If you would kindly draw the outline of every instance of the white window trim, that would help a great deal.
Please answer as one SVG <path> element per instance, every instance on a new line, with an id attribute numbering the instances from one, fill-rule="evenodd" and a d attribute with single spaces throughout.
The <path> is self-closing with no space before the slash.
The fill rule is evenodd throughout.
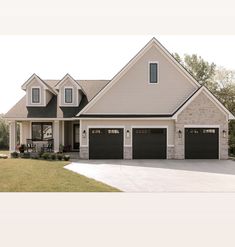
<path id="1" fill-rule="evenodd" d="M 63 90 L 64 92 L 63 104 L 66 105 L 74 105 L 74 99 L 75 101 L 74 97 L 75 99 L 74 88 L 72 87 L 67 87 L 69 86 L 63 88 L 65 89 Z M 72 101 L 73 102 L 67 103 L 65 99 L 66 95 L 65 93 L 66 89 L 71 89 L 72 91 Z"/>
<path id="2" fill-rule="evenodd" d="M 151 85 L 158 85 L 159 83 L 159 62 L 157 61 L 149 61 L 148 64 L 148 71 L 147 69 L 148 73 L 148 84 Z M 150 82 L 150 64 L 152 63 L 156 63 L 157 65 L 157 82 L 153 83 Z"/>
<path id="3" fill-rule="evenodd" d="M 42 100 L 42 92 L 41 87 L 37 86 L 35 86 L 31 88 L 31 98 L 30 96 L 31 99 L 30 104 L 33 105 L 41 105 L 42 103 L 41 104 Z M 35 103 L 34 101 L 33 103 L 33 92 L 32 94 L 33 90 L 34 89 L 39 89 L 39 102 Z"/>

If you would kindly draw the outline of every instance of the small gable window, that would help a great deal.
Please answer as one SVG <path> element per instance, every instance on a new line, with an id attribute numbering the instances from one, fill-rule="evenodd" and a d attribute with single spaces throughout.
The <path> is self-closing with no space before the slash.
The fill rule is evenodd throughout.
<path id="1" fill-rule="evenodd" d="M 40 89 L 38 88 L 32 88 L 32 103 L 40 103 Z"/>
<path id="2" fill-rule="evenodd" d="M 72 88 L 65 88 L 65 103 L 72 103 L 72 99 L 73 101 L 72 96 Z"/>
<path id="3" fill-rule="evenodd" d="M 149 82 L 152 83 L 157 83 L 158 81 L 158 63 L 154 62 L 151 62 L 149 65 Z"/>

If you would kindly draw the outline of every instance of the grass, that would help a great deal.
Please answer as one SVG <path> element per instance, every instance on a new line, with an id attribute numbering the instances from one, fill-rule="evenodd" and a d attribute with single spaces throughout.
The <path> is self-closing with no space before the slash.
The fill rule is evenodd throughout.
<path id="1" fill-rule="evenodd" d="M 8 155 L 9 154 L 9 150 L 0 150 L 0 154 L 4 154 Z"/>
<path id="2" fill-rule="evenodd" d="M 0 192 L 115 192 L 120 191 L 117 189 L 97 181 L 75 173 L 63 168 L 63 167 L 70 162 L 60 161 L 46 161 L 42 160 L 22 159 L 0 159 Z"/>

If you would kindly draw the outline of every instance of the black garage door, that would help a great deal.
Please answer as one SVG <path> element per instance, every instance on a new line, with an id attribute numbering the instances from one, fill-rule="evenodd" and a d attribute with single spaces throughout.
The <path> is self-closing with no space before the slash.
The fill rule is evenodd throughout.
<path id="1" fill-rule="evenodd" d="M 133 159 L 166 159 L 166 142 L 167 144 L 166 137 L 166 129 L 150 128 L 137 128 L 133 129 L 133 138 L 132 142 L 133 150 Z"/>
<path id="2" fill-rule="evenodd" d="M 218 128 L 186 128 L 185 131 L 185 159 L 218 159 Z"/>
<path id="3" fill-rule="evenodd" d="M 89 130 L 89 158 L 92 159 L 123 159 L 123 129 L 119 128 L 94 128 L 90 129 Z"/>

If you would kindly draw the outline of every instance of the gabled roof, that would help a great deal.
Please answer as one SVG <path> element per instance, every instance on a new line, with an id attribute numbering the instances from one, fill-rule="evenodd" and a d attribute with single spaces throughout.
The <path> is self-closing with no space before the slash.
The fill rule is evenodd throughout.
<path id="1" fill-rule="evenodd" d="M 55 96 L 53 97 L 46 107 L 27 107 L 26 102 L 26 96 L 23 96 L 4 116 L 4 118 L 9 119 L 16 119 L 39 118 L 70 118 L 75 116 L 88 102 L 90 100 L 110 81 L 107 80 L 78 80 L 79 84 L 84 88 L 85 94 L 82 99 L 78 107 L 59 107 Z M 42 80 L 46 85 L 52 88 L 61 80 Z"/>
<path id="2" fill-rule="evenodd" d="M 64 84 L 67 79 L 68 79 L 79 89 L 81 89 L 81 87 L 74 78 L 67 73 L 54 87 L 56 87 L 54 88 L 58 90 L 59 89 L 62 84 L 63 86 L 63 82 Z"/>
<path id="3" fill-rule="evenodd" d="M 170 53 L 165 47 L 161 45 L 159 41 L 156 40 L 156 38 L 152 38 L 137 54 L 136 56 L 135 56 L 115 75 L 107 86 L 91 100 L 87 106 L 83 108 L 81 112 L 76 116 L 78 116 L 81 114 L 86 114 L 86 111 L 98 101 L 115 83 L 126 73 L 131 69 L 134 65 L 147 51 L 153 47 L 156 47 L 175 67 L 182 75 L 186 77 L 188 82 L 190 83 L 197 89 L 201 86 L 188 72 Z"/>
<path id="4" fill-rule="evenodd" d="M 57 94 L 55 90 L 46 83 L 38 76 L 35 73 L 20 87 L 24 90 L 26 90 L 27 86 L 34 80 L 32 79 L 35 79 L 40 83 L 42 84 L 44 88 L 48 90 L 52 93 L 56 95 Z"/>
<path id="5" fill-rule="evenodd" d="M 193 93 L 190 98 L 189 98 L 176 110 L 172 116 L 173 119 L 177 119 L 177 116 L 193 101 L 196 97 L 202 93 L 204 93 L 217 107 L 218 108 L 228 116 L 228 120 L 232 120 L 235 119 L 234 115 L 214 96 L 205 86 L 201 86 L 198 90 Z"/>

